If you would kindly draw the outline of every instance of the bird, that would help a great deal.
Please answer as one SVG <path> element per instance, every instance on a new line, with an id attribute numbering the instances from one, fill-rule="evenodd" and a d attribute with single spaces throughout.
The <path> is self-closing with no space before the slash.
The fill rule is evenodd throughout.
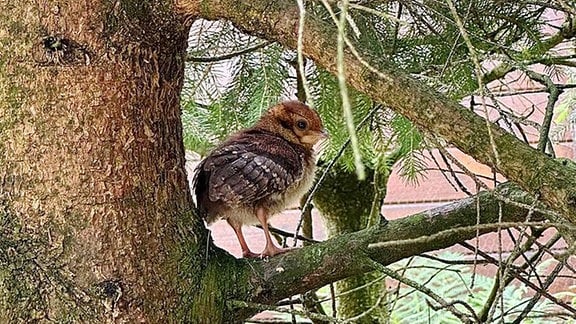
<path id="1" fill-rule="evenodd" d="M 314 180 L 316 164 L 316 153 L 314 146 L 328 137 L 320 117 L 316 111 L 300 101 L 285 101 L 270 107 L 253 126 L 239 131 L 230 136 L 214 149 L 197 166 L 193 182 L 197 205 L 198 214 L 210 224 L 220 219 L 226 220 L 237 236 L 244 258 L 271 257 L 289 250 L 276 246 L 271 237 L 268 225 L 269 219 L 296 202 L 309 190 Z M 266 241 L 265 249 L 259 254 L 252 252 L 247 244 L 242 231 L 242 226 L 260 224 L 263 230 Z"/>

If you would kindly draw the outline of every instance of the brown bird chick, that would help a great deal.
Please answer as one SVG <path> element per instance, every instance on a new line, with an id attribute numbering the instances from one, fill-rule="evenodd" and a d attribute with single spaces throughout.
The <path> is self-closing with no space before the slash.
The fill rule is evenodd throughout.
<path id="1" fill-rule="evenodd" d="M 235 133 L 217 147 L 198 165 L 194 180 L 196 199 L 200 215 L 206 219 L 209 224 L 219 219 L 225 219 L 233 229 L 239 241 L 244 257 L 258 257 L 249 249 L 242 232 L 243 224 L 261 224 L 266 240 L 266 245 L 260 257 L 273 256 L 288 250 L 277 247 L 273 242 L 268 227 L 268 220 L 274 215 L 284 210 L 287 206 L 296 202 L 308 191 L 313 182 L 315 170 L 315 154 L 312 147 L 327 136 L 319 116 L 316 112 L 304 104 L 297 101 L 287 101 L 271 107 L 253 127 Z"/>

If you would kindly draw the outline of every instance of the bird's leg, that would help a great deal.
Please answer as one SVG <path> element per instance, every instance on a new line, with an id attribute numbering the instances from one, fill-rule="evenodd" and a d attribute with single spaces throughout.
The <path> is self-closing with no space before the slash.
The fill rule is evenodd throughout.
<path id="1" fill-rule="evenodd" d="M 258 219 L 262 226 L 266 240 L 266 245 L 260 256 L 263 257 L 272 256 L 289 251 L 289 249 L 283 249 L 276 246 L 273 241 L 269 231 L 267 219 L 268 219 L 268 213 L 266 209 L 260 207 L 256 209 L 256 215 Z"/>
<path id="2" fill-rule="evenodd" d="M 255 258 L 259 256 L 258 254 L 252 252 L 249 248 L 246 242 L 242 232 L 242 225 L 243 224 L 234 222 L 229 219 L 227 219 L 228 224 L 232 227 L 237 237 L 240 244 L 242 250 L 242 254 L 244 258 Z"/>

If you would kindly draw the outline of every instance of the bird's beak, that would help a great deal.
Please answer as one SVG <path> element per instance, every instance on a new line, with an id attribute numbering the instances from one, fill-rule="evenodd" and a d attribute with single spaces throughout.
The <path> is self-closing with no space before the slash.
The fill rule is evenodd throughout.
<path id="1" fill-rule="evenodd" d="M 320 131 L 314 131 L 302 137 L 300 140 L 302 143 L 310 145 L 314 145 L 328 138 L 329 136 L 325 129 L 324 129 Z"/>
<path id="2" fill-rule="evenodd" d="M 319 132 L 315 132 L 314 137 L 314 141 L 315 143 L 322 142 L 330 137 L 326 129 L 323 129 Z"/>

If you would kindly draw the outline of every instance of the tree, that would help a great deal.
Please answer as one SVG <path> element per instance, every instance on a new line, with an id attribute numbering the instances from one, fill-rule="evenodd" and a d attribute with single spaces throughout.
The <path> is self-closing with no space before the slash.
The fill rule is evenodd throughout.
<path id="1" fill-rule="evenodd" d="M 550 219 L 561 229 L 571 228 L 576 220 L 576 191 L 572 185 L 576 170 L 571 163 L 552 158 L 391 66 L 390 62 L 373 60 L 367 52 L 361 52 L 361 60 L 351 52 L 345 52 L 346 78 L 352 87 L 409 119 L 424 130 L 437 135 L 497 170 L 520 187 L 509 185 L 428 214 L 420 214 L 355 233 L 347 234 L 265 261 L 235 259 L 212 245 L 203 224 L 195 217 L 185 175 L 179 97 L 183 82 L 186 42 L 192 18 L 225 19 L 246 32 L 296 49 L 298 10 L 293 1 L 217 1 L 97 2 L 72 4 L 17 2 L 9 0 L 3 7 L 1 23 L 3 50 L 0 55 L 1 126 L 0 157 L 1 200 L 0 263 L 0 318 L 4 323 L 17 320 L 62 321 L 184 321 L 204 323 L 240 321 L 265 306 L 287 297 L 357 274 L 379 269 L 405 257 L 453 245 L 477 234 L 497 229 L 501 225 L 476 228 L 472 225 L 497 223 L 499 214 L 504 221 L 522 221 L 526 213 L 522 206 L 538 206 L 532 220 Z M 303 38 L 303 52 L 320 66 L 333 73 L 337 71 L 336 27 L 315 16 L 307 15 Z M 565 25 L 557 36 L 566 39 L 574 38 L 574 23 Z M 404 239 L 401 250 L 395 244 L 373 244 Z M 473 319 L 448 305 L 465 322 Z M 531 199 L 535 193 L 543 205 L 539 205 Z M 446 234 L 444 228 L 461 228 Z"/>

